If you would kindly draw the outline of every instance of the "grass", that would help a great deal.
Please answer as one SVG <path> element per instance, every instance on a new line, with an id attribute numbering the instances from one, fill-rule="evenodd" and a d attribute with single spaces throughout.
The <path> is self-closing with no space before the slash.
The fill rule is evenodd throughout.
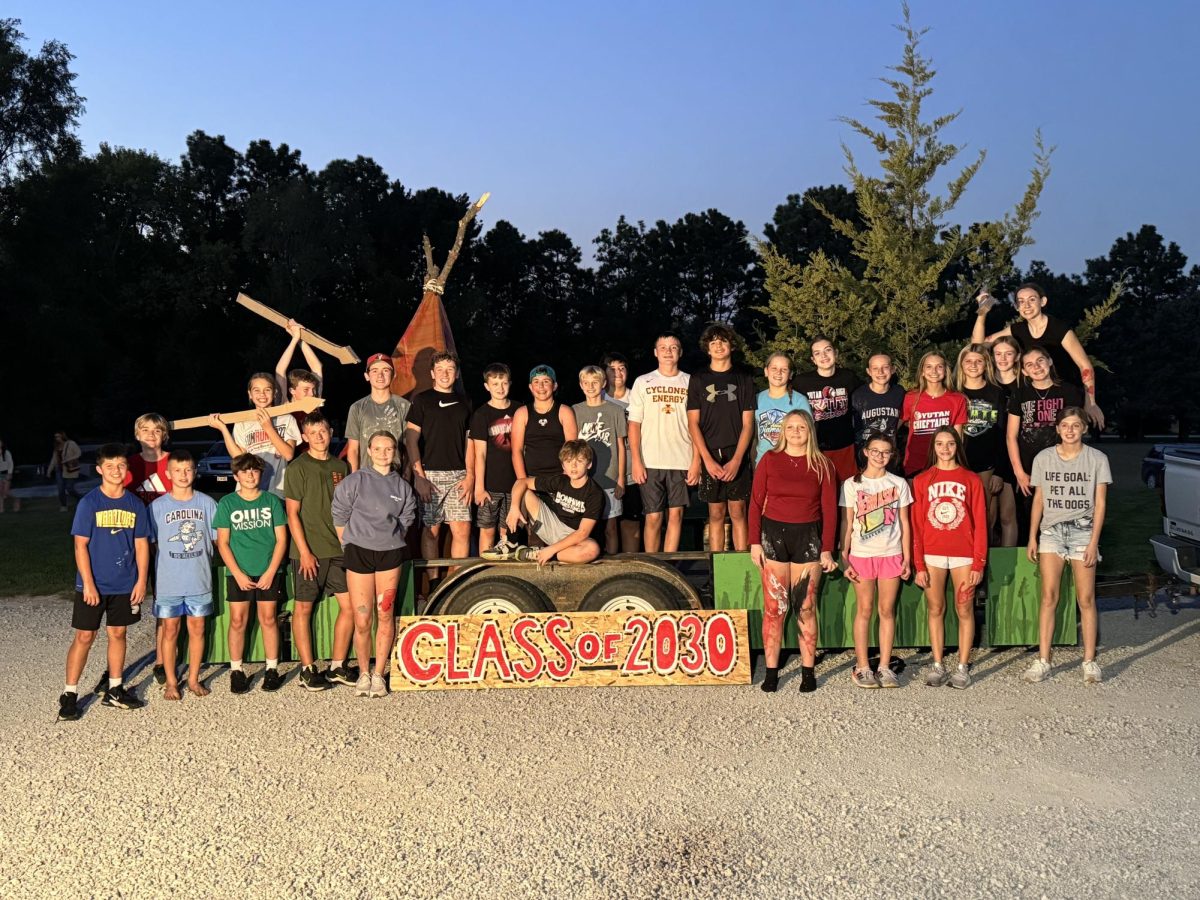
<path id="1" fill-rule="evenodd" d="M 1159 492 L 1146 488 L 1140 477 L 1141 461 L 1152 445 L 1148 443 L 1129 443 L 1106 441 L 1098 446 L 1109 458 L 1114 483 L 1109 488 L 1106 518 L 1101 540 L 1102 560 L 1099 567 L 1099 576 L 1134 575 L 1158 570 L 1149 542 L 1149 537 L 1162 531 L 1162 517 Z"/>

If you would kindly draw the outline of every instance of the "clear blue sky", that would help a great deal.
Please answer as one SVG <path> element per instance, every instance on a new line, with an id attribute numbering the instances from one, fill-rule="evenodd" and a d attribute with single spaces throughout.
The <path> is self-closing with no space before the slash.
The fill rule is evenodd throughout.
<path id="1" fill-rule="evenodd" d="M 846 139 L 864 160 L 871 154 L 836 117 L 868 114 L 863 100 L 883 93 L 875 79 L 900 57 L 900 2 L 606 2 L 403 3 L 357 2 L 52 3 L 12 0 L 2 14 L 20 18 L 32 44 L 59 38 L 76 55 L 77 89 L 88 98 L 80 135 L 90 151 L 102 143 L 148 149 L 176 160 L 193 129 L 224 135 L 239 150 L 258 137 L 291 144 L 315 170 L 337 157 L 371 156 L 406 187 L 493 194 L 483 222 L 506 218 L 529 236 L 550 228 L 564 229 L 590 256 L 590 239 L 620 216 L 655 221 L 713 207 L 742 220 L 756 235 L 788 193 L 844 180 L 840 142 Z M 1105 254 L 1115 238 L 1150 222 L 1200 263 L 1200 184 L 1194 163 L 1200 141 L 1200 86 L 1195 57 L 1200 15 L 1194 2 L 1056 2 L 954 3 L 913 0 L 913 21 L 932 27 L 923 47 L 939 71 L 933 110 L 964 109 L 949 138 L 990 155 L 960 211 L 963 222 L 995 216 L 1015 202 L 1026 182 L 1035 128 L 1058 147 L 1033 247 L 1021 259 L 1043 258 L 1058 272 L 1080 272 L 1086 258 Z"/>

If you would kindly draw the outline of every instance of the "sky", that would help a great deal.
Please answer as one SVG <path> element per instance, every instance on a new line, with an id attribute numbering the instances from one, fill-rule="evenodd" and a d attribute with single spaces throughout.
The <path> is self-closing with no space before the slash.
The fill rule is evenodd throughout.
<path id="1" fill-rule="evenodd" d="M 145 149 L 177 161 L 191 132 L 204 129 L 242 150 L 256 138 L 291 145 L 314 170 L 337 158 L 371 157 L 408 188 L 437 187 L 456 194 L 493 194 L 481 217 L 485 227 L 504 218 L 530 237 L 550 228 L 567 232 L 589 259 L 592 239 L 621 216 L 650 223 L 716 207 L 758 235 L 788 194 L 845 181 L 843 141 L 870 172 L 875 154 L 838 117 L 869 117 L 866 99 L 887 96 L 878 79 L 901 57 L 900 2 L 644 0 L 640 2 L 306 2 L 103 3 L 9 0 L 3 15 L 21 19 L 30 50 L 49 38 L 64 42 L 75 56 L 76 89 L 88 99 L 79 134 L 89 152 L 104 144 Z M 1114 240 L 1148 222 L 1200 263 L 1200 184 L 1194 165 L 1200 138 L 1200 84 L 1193 51 L 1200 34 L 1200 4 L 1181 2 L 963 2 L 912 0 L 913 23 L 931 28 L 921 44 L 938 72 L 928 110 L 938 114 L 962 110 L 944 137 L 963 146 L 963 164 L 984 148 L 988 158 L 953 218 L 963 223 L 994 217 L 1013 207 L 1027 183 L 1037 129 L 1057 149 L 1031 247 L 1019 261 L 1042 259 L 1058 272 L 1082 272 L 1086 259 L 1106 255 Z"/>

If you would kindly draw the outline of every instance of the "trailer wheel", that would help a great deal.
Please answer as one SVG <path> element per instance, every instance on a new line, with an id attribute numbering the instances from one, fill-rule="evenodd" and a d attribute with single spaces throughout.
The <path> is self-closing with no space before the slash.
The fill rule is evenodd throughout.
<path id="1" fill-rule="evenodd" d="M 438 612 L 447 615 L 484 615 L 538 613 L 553 612 L 555 608 L 546 594 L 537 587 L 523 580 L 512 576 L 485 574 L 474 578 L 454 593 Z"/>
<path id="2" fill-rule="evenodd" d="M 652 575 L 636 574 L 625 574 L 606 579 L 590 589 L 581 602 L 579 610 L 590 612 L 612 612 L 635 611 L 642 612 L 680 610 L 689 609 L 688 605 L 673 585 Z"/>

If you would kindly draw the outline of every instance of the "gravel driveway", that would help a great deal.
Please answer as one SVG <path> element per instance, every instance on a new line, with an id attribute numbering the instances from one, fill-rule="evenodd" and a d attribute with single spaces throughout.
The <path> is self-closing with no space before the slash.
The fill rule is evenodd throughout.
<path id="1" fill-rule="evenodd" d="M 228 694 L 228 669 L 209 669 L 212 695 L 169 704 L 142 669 L 132 681 L 148 707 L 132 713 L 90 705 L 76 724 L 53 721 L 69 633 L 69 602 L 55 597 L 1 600 L 0 718 L 0 897 L 79 897 L 791 897 L 1200 897 L 1200 714 L 1195 675 L 1200 649 L 1200 611 L 1135 620 L 1127 608 L 1103 613 L 1105 684 L 1086 688 L 1079 677 L 1079 651 L 1060 651 L 1054 679 L 1036 687 L 1018 681 L 1029 656 L 1014 650 L 978 655 L 975 684 L 967 691 L 925 688 L 911 681 L 926 656 L 911 656 L 899 691 L 862 691 L 849 683 L 850 655 L 832 655 L 819 668 L 816 694 L 798 694 L 798 659 L 792 658 L 777 696 L 750 687 L 442 692 L 366 701 L 345 688 L 308 695 L 291 678 L 279 693 Z M 153 633 L 147 622 L 131 632 L 131 660 L 149 652 Z M 102 668 L 103 638 L 99 639 L 83 681 L 90 687 Z"/>

